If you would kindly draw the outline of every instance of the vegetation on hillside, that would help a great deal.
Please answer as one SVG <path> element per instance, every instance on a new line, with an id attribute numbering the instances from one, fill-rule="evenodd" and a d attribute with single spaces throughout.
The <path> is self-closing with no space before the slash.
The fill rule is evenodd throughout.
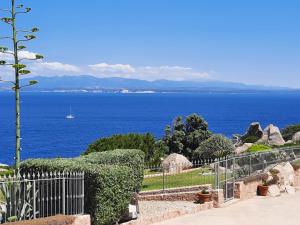
<path id="1" fill-rule="evenodd" d="M 138 149 L 142 150 L 145 154 L 145 159 L 147 162 L 152 161 L 150 162 L 159 160 L 159 158 L 164 156 L 165 152 L 165 146 L 163 146 L 161 142 L 157 142 L 152 134 L 148 133 L 144 134 L 128 133 L 130 134 L 122 134 L 114 135 L 110 137 L 101 138 L 95 141 L 94 143 L 90 144 L 84 154 L 85 155 L 89 154 L 93 152 L 103 152 L 118 149 Z"/>
<path id="2" fill-rule="evenodd" d="M 281 133 L 285 141 L 292 140 L 293 137 L 295 133 L 300 132 L 300 124 L 295 124 L 297 125 L 290 125 L 281 130 Z"/>
<path id="3" fill-rule="evenodd" d="M 196 114 L 188 115 L 185 120 L 180 116 L 176 118 L 171 126 L 168 125 L 165 129 L 165 134 L 162 140 L 167 147 L 169 154 L 174 153 L 178 153 L 184 155 L 189 158 L 192 158 L 194 154 L 194 151 L 198 148 L 201 143 L 211 137 L 212 133 L 208 129 L 208 123 L 200 116 Z"/>
<path id="4" fill-rule="evenodd" d="M 110 137 L 101 138 L 90 144 L 84 155 L 94 152 L 100 152 L 109 151 L 112 149 L 141 149 L 145 154 L 145 161 L 148 163 L 159 164 L 164 157 L 170 154 L 175 153 L 181 154 L 190 159 L 197 157 L 213 158 L 221 156 L 225 156 L 233 152 L 233 147 L 232 142 L 225 137 L 220 135 L 212 136 L 212 132 L 208 131 L 208 123 L 200 116 L 196 114 L 191 114 L 184 119 L 180 116 L 174 119 L 172 126 L 168 125 L 166 126 L 164 135 L 161 140 L 156 140 L 154 136 L 150 133 L 144 134 L 134 134 L 134 133 L 114 135 Z M 222 151 L 221 148 L 225 148 Z M 196 149 L 198 149 L 196 154 Z"/>
<path id="5" fill-rule="evenodd" d="M 272 147 L 271 147 L 267 145 L 259 144 L 255 144 L 251 146 L 247 151 L 251 153 L 255 152 L 259 152 L 272 150 Z"/>
<path id="6" fill-rule="evenodd" d="M 234 150 L 234 148 L 233 144 L 230 140 L 225 137 L 221 135 L 213 135 L 213 136 L 206 140 L 201 143 L 194 153 L 194 157 L 199 158 L 217 158 L 224 157 L 228 155 L 233 154 Z"/>

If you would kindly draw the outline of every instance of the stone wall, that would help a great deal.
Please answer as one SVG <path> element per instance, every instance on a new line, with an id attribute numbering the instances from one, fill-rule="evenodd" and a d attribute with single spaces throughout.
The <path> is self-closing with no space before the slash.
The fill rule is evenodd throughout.
<path id="1" fill-rule="evenodd" d="M 298 168 L 295 170 L 294 183 L 294 187 L 298 189 L 300 188 L 300 168 Z"/>
<path id="2" fill-rule="evenodd" d="M 212 193 L 213 206 L 214 208 L 218 208 L 221 207 L 221 206 L 224 202 L 224 193 L 223 189 L 216 189 L 218 190 L 214 190 Z"/>
<path id="3" fill-rule="evenodd" d="M 192 192 L 171 193 L 161 194 L 149 195 L 139 196 L 139 200 L 142 201 L 197 201 L 197 193 L 199 193 L 199 191 L 194 191 Z"/>
<path id="4" fill-rule="evenodd" d="M 254 180 L 247 183 L 243 182 L 245 181 L 236 182 L 235 185 L 234 194 L 234 198 L 236 198 L 242 200 L 246 200 L 255 197 L 257 194 L 257 189 L 258 185 L 262 184 L 262 180 L 261 179 L 259 180 Z"/>
<path id="5" fill-rule="evenodd" d="M 141 201 L 197 201 L 197 193 L 201 192 L 203 189 L 207 188 L 211 189 L 211 185 L 202 185 L 198 186 L 194 186 L 188 187 L 176 188 L 165 190 L 141 192 L 139 195 L 138 199 Z"/>
<path id="6" fill-rule="evenodd" d="M 120 225 L 148 225 L 158 223 L 167 220 L 171 219 L 185 215 L 193 214 L 206 210 L 211 209 L 213 208 L 213 204 L 212 202 L 208 202 L 203 204 L 198 204 L 192 209 L 180 210 L 176 210 L 165 212 L 162 213 L 154 216 L 153 215 L 151 216 L 141 217 L 136 220 L 131 221 L 129 222 L 123 223 Z"/>
<path id="7" fill-rule="evenodd" d="M 57 216 L 49 217 L 45 218 L 32 220 L 15 222 L 10 223 L 6 223 L 4 224 L 11 225 L 55 225 L 53 224 L 60 225 L 60 224 L 67 225 L 91 225 L 91 222 L 90 215 L 85 215 L 71 216 L 59 215 Z"/>

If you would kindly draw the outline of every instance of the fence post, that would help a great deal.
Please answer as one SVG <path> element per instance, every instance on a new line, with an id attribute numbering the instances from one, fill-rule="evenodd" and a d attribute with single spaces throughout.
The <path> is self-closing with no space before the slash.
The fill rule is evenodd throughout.
<path id="1" fill-rule="evenodd" d="M 84 172 L 82 172 L 82 177 L 81 175 L 82 183 L 82 197 L 83 195 L 82 200 L 82 214 L 84 214 L 84 191 L 85 193 L 84 187 L 85 189 L 84 182 Z"/>
<path id="2" fill-rule="evenodd" d="M 251 170 L 252 166 L 251 155 L 249 155 L 249 176 L 251 176 L 251 172 L 252 168 Z"/>
<path id="3" fill-rule="evenodd" d="M 36 181 L 34 176 L 33 179 L 33 218 L 36 219 Z"/>
<path id="4" fill-rule="evenodd" d="M 165 190 L 165 172 L 164 167 L 162 167 L 163 171 L 163 193 Z"/>
<path id="5" fill-rule="evenodd" d="M 215 188 L 218 189 L 219 189 L 219 162 L 216 162 L 215 165 Z"/>
<path id="6" fill-rule="evenodd" d="M 228 160 L 226 157 L 225 166 L 225 193 L 226 191 L 225 196 L 226 201 L 228 198 L 228 189 L 227 191 L 228 187 L 227 178 L 228 164 Z"/>
<path id="7" fill-rule="evenodd" d="M 66 201 L 65 197 L 66 199 L 65 186 L 65 174 L 63 171 L 62 176 L 62 212 L 64 216 L 66 212 L 65 211 L 65 199 Z"/>
<path id="8" fill-rule="evenodd" d="M 235 181 L 235 159 L 236 159 L 234 156 L 233 161 L 233 167 L 232 172 L 234 183 Z"/>

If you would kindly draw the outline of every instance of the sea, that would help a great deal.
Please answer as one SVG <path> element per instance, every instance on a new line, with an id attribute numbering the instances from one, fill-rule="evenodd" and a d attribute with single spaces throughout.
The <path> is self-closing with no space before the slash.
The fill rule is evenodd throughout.
<path id="1" fill-rule="evenodd" d="M 223 134 L 230 138 L 234 134 L 243 134 L 251 122 L 258 121 L 264 127 L 271 123 L 281 128 L 291 124 L 300 123 L 300 92 L 237 93 L 143 93 L 137 94 L 129 93 L 125 94 L 84 93 L 23 92 L 21 96 L 21 142 L 22 150 L 21 155 L 22 159 L 35 158 L 76 157 L 85 151 L 90 143 L 101 137 L 105 137 L 115 134 L 123 134 L 131 132 L 140 133 L 150 132 L 154 134 L 157 139 L 163 136 L 165 125 L 170 124 L 177 115 L 185 116 L 194 113 L 202 115 L 209 124 L 209 129 L 215 133 Z M 9 92 L 0 92 L 0 163 L 13 164 L 14 160 L 15 136 L 15 121 L 14 94 Z M 70 120 L 66 119 L 71 106 L 75 118 Z"/>

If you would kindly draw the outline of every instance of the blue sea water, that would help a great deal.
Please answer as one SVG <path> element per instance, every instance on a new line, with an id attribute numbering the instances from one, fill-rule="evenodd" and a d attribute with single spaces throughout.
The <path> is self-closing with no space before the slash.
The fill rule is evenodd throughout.
<path id="1" fill-rule="evenodd" d="M 162 136 L 166 124 L 170 124 L 177 115 L 185 116 L 194 113 L 200 114 L 208 121 L 210 130 L 229 136 L 236 133 L 244 133 L 251 121 L 259 121 L 264 126 L 273 123 L 281 128 L 289 124 L 300 123 L 300 93 L 230 94 L 186 94 L 181 93 L 167 94 L 109 94 L 77 93 L 22 93 L 21 102 L 22 144 L 22 159 L 41 157 L 70 157 L 77 156 L 85 150 L 89 144 L 98 138 L 118 133 L 139 132 L 151 132 L 158 138 Z M 15 134 L 14 129 L 14 97 L 12 93 L 4 93 L 0 94 L 0 162 L 13 164 Z M 74 120 L 68 120 L 64 117 L 69 113 L 70 104 L 76 117 Z"/>

